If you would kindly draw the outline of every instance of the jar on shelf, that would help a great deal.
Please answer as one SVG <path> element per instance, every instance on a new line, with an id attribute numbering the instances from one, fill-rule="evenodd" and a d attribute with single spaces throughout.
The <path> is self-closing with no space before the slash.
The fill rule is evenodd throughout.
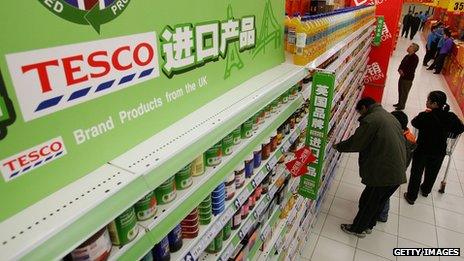
<path id="1" fill-rule="evenodd" d="M 245 178 L 251 178 L 252 174 L 253 176 L 254 168 L 254 158 L 253 154 L 248 154 L 244 161 L 245 171 Z"/>
<path id="2" fill-rule="evenodd" d="M 162 205 L 167 204 L 173 201 L 176 197 L 176 189 L 174 181 L 174 177 L 171 177 L 155 189 L 155 193 L 157 201 L 158 204 Z"/>
<path id="3" fill-rule="evenodd" d="M 176 189 L 177 189 L 181 190 L 189 188 L 193 183 L 193 180 L 191 174 L 191 164 L 189 164 L 186 166 L 178 172 L 176 173 L 175 177 Z"/>
<path id="4" fill-rule="evenodd" d="M 139 232 L 139 228 L 137 225 L 137 221 L 135 213 L 134 207 L 131 207 L 125 211 L 109 224 L 108 228 L 112 244 L 118 246 L 122 246 L 127 244 L 136 238 Z"/>
<path id="5" fill-rule="evenodd" d="M 206 166 L 211 167 L 212 167 L 216 166 L 220 164 L 222 160 L 222 146 L 221 142 L 219 142 L 205 152 L 205 158 Z"/>
<path id="6" fill-rule="evenodd" d="M 154 216 L 156 214 L 156 210 L 157 202 L 155 194 L 153 191 L 151 191 L 141 199 L 137 202 L 134 205 L 135 212 L 136 214 L 137 220 L 142 221 L 147 220 Z"/>
<path id="7" fill-rule="evenodd" d="M 222 149 L 223 155 L 231 155 L 233 151 L 234 142 L 234 138 L 233 133 L 230 133 L 230 134 L 223 138 L 222 143 Z"/>
<path id="8" fill-rule="evenodd" d="M 196 158 L 191 164 L 191 168 L 192 176 L 194 177 L 202 175 L 205 171 L 205 165 L 204 158 L 204 154 L 202 154 Z"/>

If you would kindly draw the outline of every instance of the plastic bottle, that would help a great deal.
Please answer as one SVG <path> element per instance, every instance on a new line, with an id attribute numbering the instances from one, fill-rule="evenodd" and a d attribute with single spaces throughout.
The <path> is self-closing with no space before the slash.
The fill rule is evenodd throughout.
<path id="1" fill-rule="evenodd" d="M 286 13 L 286 16 L 284 20 L 284 46 L 286 51 L 289 51 L 287 50 L 288 42 L 288 31 L 291 19 L 290 18 Z M 289 1 L 291 0 L 287 0 L 287 2 Z"/>
<path id="2" fill-rule="evenodd" d="M 291 53 L 293 54 L 295 52 L 296 36 L 296 27 L 301 23 L 300 18 L 301 17 L 297 16 L 292 18 L 291 19 L 288 26 L 288 31 L 287 46 L 286 50 Z"/>
<path id="3" fill-rule="evenodd" d="M 307 23 L 309 19 L 303 17 L 300 24 L 296 27 L 296 37 L 295 52 L 293 56 L 293 60 L 294 64 L 299 65 L 304 65 L 308 63 L 309 61 L 309 55 L 307 47 L 308 41 L 308 37 L 311 37 L 308 25 L 308 23 Z"/>

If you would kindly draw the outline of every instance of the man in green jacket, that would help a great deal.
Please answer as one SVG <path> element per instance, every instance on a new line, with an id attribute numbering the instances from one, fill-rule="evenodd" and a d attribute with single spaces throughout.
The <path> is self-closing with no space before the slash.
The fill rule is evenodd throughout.
<path id="1" fill-rule="evenodd" d="M 352 224 L 342 224 L 341 228 L 344 232 L 355 235 L 359 237 L 364 237 L 371 232 L 377 221 L 377 219 L 385 204 L 401 184 L 406 183 L 406 160 L 407 155 L 406 146 L 406 142 L 400 124 L 396 118 L 384 109 L 371 98 L 367 97 L 362 99 L 357 103 L 356 108 L 357 112 L 361 115 L 359 119 L 360 124 L 353 135 L 346 140 L 334 145 L 335 149 L 340 152 L 359 152 L 359 170 L 362 183 L 366 186 L 359 200 L 359 210 Z"/>

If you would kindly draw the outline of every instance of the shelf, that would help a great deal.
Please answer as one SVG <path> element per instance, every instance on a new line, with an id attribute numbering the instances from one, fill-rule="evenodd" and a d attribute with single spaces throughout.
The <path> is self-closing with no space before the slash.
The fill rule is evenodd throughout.
<path id="1" fill-rule="evenodd" d="M 200 181 L 196 182 L 196 186 L 201 186 L 202 190 L 192 187 L 180 193 L 175 201 L 166 206 L 165 211 L 160 215 L 150 221 L 142 222 L 142 225 L 146 227 L 147 231 L 144 237 L 150 240 L 153 243 L 145 248 L 133 246 L 124 247 L 113 253 L 110 259 L 133 260 L 141 258 L 157 243 L 188 215 L 194 207 L 199 205 L 203 199 L 211 193 L 219 184 L 225 180 L 226 176 L 233 172 L 236 166 L 243 161 L 246 156 L 251 154 L 253 150 L 256 146 L 261 144 L 264 139 L 268 137 L 303 104 L 301 96 L 292 101 L 286 106 L 282 107 L 279 112 L 266 121 L 252 138 L 242 142 L 241 147 L 236 149 L 232 155 L 223 159 L 222 163 L 214 168 L 210 168 L 206 173 L 199 177 Z M 276 164 L 276 158 L 282 153 L 279 149 L 262 168 L 259 172 L 263 173 L 265 169 Z M 283 142 L 283 147 L 290 140 L 296 139 L 295 135 L 289 135 L 287 142 Z M 244 191 L 244 193 L 249 192 L 250 187 L 253 186 L 251 181 Z M 264 177 L 263 174 L 259 174 L 254 177 Z M 192 241 L 190 244 L 197 243 Z M 192 247 L 194 245 L 187 245 Z"/>
<path id="2" fill-rule="evenodd" d="M 349 43 L 357 37 L 366 29 L 373 25 L 375 21 L 375 19 L 371 19 L 373 20 L 367 23 L 356 31 L 351 34 L 342 40 L 318 57 L 314 60 L 309 63 L 304 67 L 306 67 L 310 69 L 314 69 L 321 65 L 324 62 L 338 52 Z"/>

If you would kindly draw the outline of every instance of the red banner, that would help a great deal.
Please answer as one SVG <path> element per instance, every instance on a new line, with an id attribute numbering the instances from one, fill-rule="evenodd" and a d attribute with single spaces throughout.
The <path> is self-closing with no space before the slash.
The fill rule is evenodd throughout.
<path id="1" fill-rule="evenodd" d="M 315 161 L 316 157 L 312 154 L 312 152 L 310 148 L 305 146 L 295 152 L 295 156 L 296 158 L 286 163 L 286 167 L 289 171 L 293 177 L 301 176 L 308 172 L 307 165 Z"/>
<path id="2" fill-rule="evenodd" d="M 402 2 L 401 0 L 351 0 L 351 6 L 367 5 L 376 4 L 376 15 L 381 15 L 385 17 L 385 22 L 382 34 L 382 41 L 379 47 L 372 46 L 364 82 L 366 87 L 363 96 L 369 96 L 375 99 L 376 101 L 381 102 L 384 88 L 386 81 L 387 74 L 390 57 L 393 49 L 394 40 L 396 36 L 399 19 L 401 14 Z"/>

